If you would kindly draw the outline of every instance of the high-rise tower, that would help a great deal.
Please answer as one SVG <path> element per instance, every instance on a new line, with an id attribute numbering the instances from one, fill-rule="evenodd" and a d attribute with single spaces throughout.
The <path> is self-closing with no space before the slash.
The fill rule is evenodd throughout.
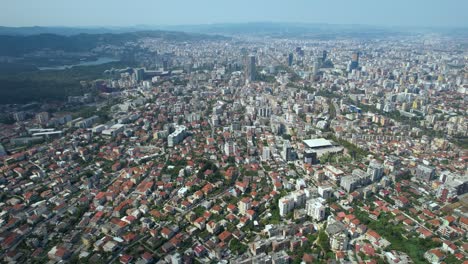
<path id="1" fill-rule="evenodd" d="M 348 71 L 351 72 L 351 71 L 359 68 L 359 58 L 360 54 L 359 52 L 355 52 L 352 54 L 352 58 L 348 66 Z"/>
<path id="2" fill-rule="evenodd" d="M 292 66 L 293 62 L 293 53 L 289 53 L 288 58 L 288 66 Z"/>
<path id="3" fill-rule="evenodd" d="M 245 71 L 245 77 L 246 81 L 250 82 L 255 81 L 256 69 L 256 59 L 254 55 L 249 55 L 246 60 Z"/>

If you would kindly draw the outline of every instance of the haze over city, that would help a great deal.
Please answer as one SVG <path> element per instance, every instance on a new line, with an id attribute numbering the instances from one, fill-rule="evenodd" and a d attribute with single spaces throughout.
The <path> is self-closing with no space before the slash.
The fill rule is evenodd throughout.
<path id="1" fill-rule="evenodd" d="M 356 24 L 386 26 L 458 27 L 468 27 L 468 21 L 466 11 L 468 7 L 468 2 L 463 0 L 394 0 L 390 1 L 370 0 L 351 1 L 347 0 L 294 0 L 290 1 L 270 0 L 239 0 L 235 1 L 201 0 L 197 1 L 179 0 L 170 1 L 152 0 L 127 1 L 123 0 L 102 0 L 98 1 L 90 0 L 73 1 L 51 0 L 32 1 L 26 0 L 17 0 L 13 1 L 2 1 L 0 13 L 0 24 L 4 26 L 116 26 L 124 27 L 139 25 L 171 25 L 227 23 L 266 22 L 323 23 L 336 24 Z"/>

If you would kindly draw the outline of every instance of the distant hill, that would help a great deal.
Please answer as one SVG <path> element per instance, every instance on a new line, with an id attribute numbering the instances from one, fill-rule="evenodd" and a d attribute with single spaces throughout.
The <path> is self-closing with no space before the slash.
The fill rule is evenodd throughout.
<path id="1" fill-rule="evenodd" d="M 383 34 L 395 34 L 402 33 L 398 30 L 382 27 L 362 25 L 345 25 L 304 23 L 285 23 L 263 22 L 255 22 L 251 23 L 232 23 L 222 24 L 200 25 L 191 25 L 171 26 L 161 27 L 161 29 L 168 30 L 200 33 L 207 34 L 245 35 L 261 35 L 276 37 L 291 37 L 312 36 L 321 38 L 344 37 L 355 37 L 375 36 Z"/>
<path id="2" fill-rule="evenodd" d="M 142 31 L 135 28 L 116 28 L 94 27 L 87 28 L 77 27 L 41 27 L 37 26 L 31 27 L 8 27 L 0 26 L 0 35 L 24 35 L 22 36 L 45 34 L 51 34 L 68 36 L 82 34 L 98 34 L 111 33 L 115 34 L 133 32 L 138 31 Z"/>
<path id="3" fill-rule="evenodd" d="M 193 34 L 226 35 L 250 35 L 280 37 L 300 37 L 331 38 L 369 38 L 400 35 L 434 33 L 458 37 L 468 37 L 468 28 L 461 27 L 457 28 L 439 27 L 440 28 L 420 27 L 398 27 L 351 24 L 346 25 L 340 24 L 310 23 L 292 23 L 270 22 L 250 22 L 248 23 L 225 23 L 190 25 L 138 25 L 130 27 L 25 27 L 0 27 L 0 35 L 21 36 L 27 36 L 43 34 L 50 34 L 66 36 L 71 36 L 83 34 L 121 34 L 156 31 L 157 32 L 167 31 L 176 32 L 184 32 Z"/>
<path id="4" fill-rule="evenodd" d="M 115 34 L 111 33 L 89 34 L 83 33 L 76 35 L 61 35 L 45 33 L 34 35 L 0 35 L 0 56 L 18 56 L 27 53 L 43 49 L 60 50 L 71 52 L 80 52 L 87 51 L 101 44 L 122 45 L 129 41 L 134 41 L 145 37 L 160 38 L 164 40 L 177 41 L 187 41 L 226 39 L 225 37 L 212 35 L 206 35 L 195 33 L 191 33 L 164 31 L 144 31 L 121 33 Z"/>
<path id="5" fill-rule="evenodd" d="M 238 35 L 245 35 L 266 36 L 282 38 L 318 38 L 322 39 L 345 38 L 362 38 L 360 39 L 416 34 L 436 33 L 438 34 L 456 37 L 468 37 L 468 28 L 453 28 L 405 27 L 375 26 L 369 25 L 351 24 L 347 25 L 337 24 L 311 23 L 290 23 L 268 22 L 254 22 L 250 23 L 233 23 L 215 24 L 193 25 L 161 26 L 152 28 L 165 30 L 189 32 L 205 34 Z"/>

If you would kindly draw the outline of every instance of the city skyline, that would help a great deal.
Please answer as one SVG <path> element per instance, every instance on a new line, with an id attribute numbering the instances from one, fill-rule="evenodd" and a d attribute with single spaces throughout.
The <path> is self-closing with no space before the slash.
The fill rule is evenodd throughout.
<path id="1" fill-rule="evenodd" d="M 54 0 L 47 0 L 33 3 L 23 0 L 7 3 L 3 3 L 0 19 L 0 25 L 17 27 L 34 26 L 94 27 L 98 26 L 113 27 L 126 27 L 142 25 L 157 26 L 217 24 L 222 23 L 271 22 L 286 23 L 306 23 L 385 26 L 408 27 L 468 27 L 468 18 L 463 10 L 468 10 L 468 2 L 459 0 L 439 1 L 426 1 L 418 0 L 408 3 L 401 0 L 385 2 L 380 2 L 367 0 L 361 1 L 357 4 L 353 2 L 340 0 L 336 1 L 308 1 L 298 0 L 286 4 L 281 1 L 267 1 L 263 0 L 251 2 L 245 0 L 221 3 L 211 0 L 206 0 L 194 2 L 180 1 L 165 2 L 141 0 L 138 4 L 121 1 L 111 1 L 105 0 L 98 3 L 88 0 L 77 2 L 66 2 Z"/>

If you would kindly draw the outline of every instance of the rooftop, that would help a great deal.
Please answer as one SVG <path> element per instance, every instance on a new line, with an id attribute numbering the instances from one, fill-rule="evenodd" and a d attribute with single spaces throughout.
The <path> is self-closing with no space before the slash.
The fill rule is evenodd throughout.
<path id="1" fill-rule="evenodd" d="M 310 148 L 316 148 L 329 147 L 333 146 L 331 142 L 329 140 L 322 138 L 315 138 L 317 139 L 313 139 L 303 140 L 304 144 L 305 144 Z"/>

